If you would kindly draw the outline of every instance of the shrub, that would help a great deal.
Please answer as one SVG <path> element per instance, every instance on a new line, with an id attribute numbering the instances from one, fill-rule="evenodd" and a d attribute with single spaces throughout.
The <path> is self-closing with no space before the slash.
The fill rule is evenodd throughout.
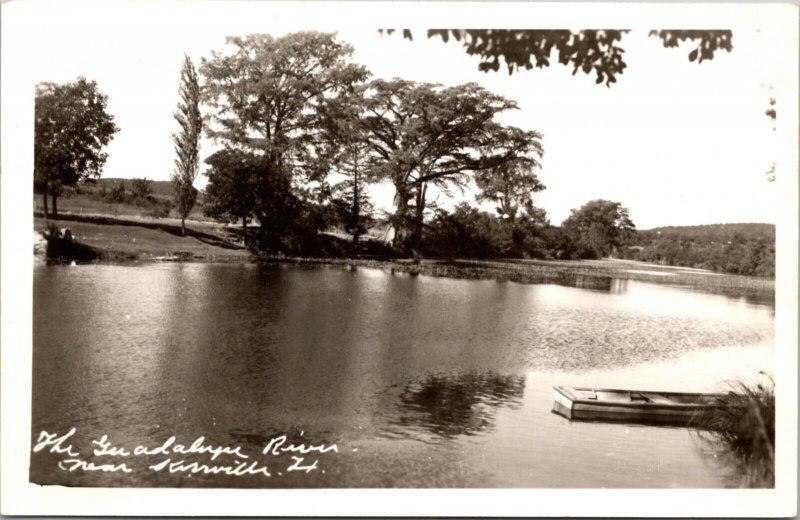
<path id="1" fill-rule="evenodd" d="M 108 201 L 116 203 L 121 203 L 126 202 L 127 198 L 126 187 L 124 181 L 119 183 L 114 185 L 114 186 L 111 190 L 107 192 L 105 196 Z"/>
<path id="2" fill-rule="evenodd" d="M 133 196 L 138 198 L 147 199 L 152 193 L 151 181 L 150 181 L 145 178 L 134 178 L 131 182 L 131 192 Z"/>

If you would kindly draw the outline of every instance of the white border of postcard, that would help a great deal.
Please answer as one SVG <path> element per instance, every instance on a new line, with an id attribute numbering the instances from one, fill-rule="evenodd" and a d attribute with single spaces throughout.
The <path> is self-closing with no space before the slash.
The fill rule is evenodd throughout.
<path id="1" fill-rule="evenodd" d="M 798 74 L 798 7 L 790 4 L 557 4 L 466 2 L 372 2 L 269 3 L 269 17 L 290 26 L 333 30 L 346 27 L 390 27 L 423 30 L 432 27 L 586 28 L 606 27 L 648 30 L 653 28 L 732 29 L 760 27 L 779 33 L 786 44 L 777 50 L 787 72 L 781 100 L 780 118 L 792 122 L 780 125 L 782 152 L 778 181 L 782 195 L 777 228 L 776 329 L 776 384 L 778 393 L 776 487 L 770 490 L 475 489 L 347 489 L 287 490 L 132 489 L 72 488 L 34 485 L 28 482 L 31 414 L 32 204 L 31 200 L 34 72 L 26 68 L 26 40 L 39 37 L 32 28 L 38 16 L 57 16 L 60 10 L 89 3 L 99 24 L 107 17 L 124 17 L 129 11 L 150 10 L 159 17 L 176 16 L 186 9 L 203 9 L 228 15 L 250 6 L 242 2 L 57 2 L 16 0 L 2 4 L 2 141 L 1 145 L 2 243 L 2 344 L 1 505 L 3 514 L 78 515 L 326 516 L 330 515 L 441 516 L 792 516 L 796 514 L 797 392 Z M 142 27 L 142 38 L 147 38 L 147 27 Z"/>

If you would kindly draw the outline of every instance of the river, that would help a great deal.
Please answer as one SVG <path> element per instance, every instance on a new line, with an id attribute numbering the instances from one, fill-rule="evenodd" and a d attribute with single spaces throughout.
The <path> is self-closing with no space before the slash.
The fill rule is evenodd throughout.
<path id="1" fill-rule="evenodd" d="M 411 276 L 364 268 L 200 264 L 37 266 L 34 275 L 33 394 L 32 442 L 42 432 L 77 432 L 69 439 L 86 451 L 104 434 L 117 446 L 160 446 L 171 436 L 187 445 L 202 435 L 206 444 L 239 446 L 253 458 L 266 443 L 283 435 L 296 444 L 336 446 L 336 451 L 305 458 L 304 464 L 319 462 L 312 470 L 289 471 L 290 453 L 269 460 L 271 477 L 156 471 L 108 472 L 58 470 L 58 454 L 32 453 L 30 475 L 33 483 L 81 486 L 356 487 L 731 487 L 740 483 L 740 470 L 708 437 L 685 428 L 571 422 L 551 412 L 554 384 L 689 391 L 725 390 L 725 380 L 773 370 L 774 303 L 661 284 L 616 279 L 599 288 Z"/>

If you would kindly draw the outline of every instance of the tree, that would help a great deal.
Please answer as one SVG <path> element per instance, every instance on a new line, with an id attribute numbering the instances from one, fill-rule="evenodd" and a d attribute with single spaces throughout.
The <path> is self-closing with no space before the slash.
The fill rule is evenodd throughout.
<path id="1" fill-rule="evenodd" d="M 494 216 L 471 206 L 467 202 L 462 202 L 454 208 L 453 212 L 438 211 L 426 232 L 426 239 L 424 245 L 426 252 L 434 255 L 455 258 L 495 258 L 508 256 L 513 246 L 512 228 Z"/>
<path id="2" fill-rule="evenodd" d="M 42 83 L 36 86 L 35 113 L 34 169 L 35 188 L 43 194 L 45 219 L 48 215 L 47 196 L 52 195 L 53 217 L 58 218 L 57 199 L 63 186 L 73 186 L 82 179 L 91 179 L 99 177 L 108 155 L 102 150 L 119 130 L 107 110 L 108 97 L 98 91 L 96 82 L 81 77 L 75 82 L 66 84 Z"/>
<path id="3" fill-rule="evenodd" d="M 281 207 L 268 207 L 275 203 L 289 204 L 292 192 L 303 195 L 297 187 L 320 173 L 316 150 L 319 138 L 318 106 L 329 96 L 365 80 L 368 74 L 365 68 L 346 62 L 353 50 L 350 46 L 336 41 L 334 33 L 300 32 L 276 38 L 269 35 L 257 34 L 241 37 L 229 37 L 226 41 L 236 49 L 229 55 L 214 51 L 210 58 L 202 60 L 201 71 L 205 79 L 204 99 L 213 110 L 212 119 L 214 126 L 209 127 L 207 134 L 230 148 L 237 148 L 264 156 L 263 172 L 257 179 L 254 213 L 261 224 L 262 245 L 275 248 L 289 223 Z M 279 189 L 282 197 L 276 197 L 273 189 Z"/>
<path id="4" fill-rule="evenodd" d="M 496 167 L 504 162 L 521 157 L 538 148 L 539 134 L 501 125 L 493 120 L 498 113 L 517 108 L 514 102 L 492 93 L 473 83 L 451 87 L 395 79 L 372 81 L 366 97 L 364 120 L 372 153 L 376 156 L 376 172 L 393 183 L 395 188 L 395 213 L 391 221 L 395 231 L 395 246 L 415 248 L 421 236 L 428 186 L 433 185 L 448 194 L 453 187 L 461 189 L 467 186 L 470 174 L 484 169 Z"/>
<path id="5" fill-rule="evenodd" d="M 212 218 L 233 222 L 241 220 L 243 235 L 243 241 L 247 243 L 247 223 L 253 214 L 256 202 L 254 188 L 256 180 L 263 170 L 263 159 L 253 154 L 239 150 L 224 149 L 215 153 L 204 161 L 211 167 L 205 173 L 208 179 L 204 194 L 204 213 Z"/>
<path id="6" fill-rule="evenodd" d="M 568 30 L 446 29 L 432 29 L 427 32 L 428 38 L 440 37 L 444 43 L 452 39 L 461 43 L 469 56 L 480 56 L 479 71 L 499 71 L 502 58 L 510 74 L 522 68 L 529 70 L 535 66 L 541 68 L 550 66 L 552 50 L 557 50 L 557 63 L 572 67 L 573 76 L 580 70 L 587 74 L 595 72 L 597 84 L 605 83 L 608 87 L 615 82 L 627 66 L 623 58 L 625 50 L 618 44 L 629 31 L 608 29 L 572 31 Z M 683 41 L 698 41 L 698 45 L 687 55 L 690 61 L 702 62 L 713 59 L 715 52 L 721 49 L 730 52 L 732 48 L 732 30 L 652 30 L 648 35 L 662 39 L 664 47 L 675 48 Z M 405 39 L 413 39 L 412 31 L 406 29 L 402 31 Z M 378 32 L 394 33 L 393 28 Z"/>
<path id="7" fill-rule="evenodd" d="M 179 132 L 172 135 L 176 153 L 175 168 L 172 176 L 175 204 L 181 218 L 181 232 L 185 237 L 185 219 L 196 203 L 198 191 L 193 184 L 199 169 L 199 149 L 203 126 L 203 122 L 199 107 L 201 93 L 197 75 L 194 67 L 189 56 L 185 55 L 181 73 L 180 85 L 179 89 L 180 99 L 177 111 L 173 114 L 181 128 Z"/>
<path id="8" fill-rule="evenodd" d="M 364 119 L 364 97 L 365 89 L 361 86 L 353 86 L 325 100 L 319 109 L 322 140 L 319 147 L 320 168 L 328 171 L 331 175 L 323 181 L 329 188 L 327 195 L 333 207 L 337 219 L 352 236 L 353 253 L 357 251 L 360 237 L 366 230 L 374 208 L 367 195 L 366 186 L 376 181 L 375 164 L 375 156 L 371 151 Z"/>
<path id="9" fill-rule="evenodd" d="M 498 204 L 497 211 L 499 215 L 512 221 L 516 219 L 520 206 L 524 209 L 533 208 L 532 198 L 534 194 L 545 189 L 545 185 L 540 181 L 532 169 L 540 165 L 534 159 L 509 161 L 494 168 L 481 171 L 477 174 L 475 180 L 480 191 L 476 197 L 479 202 L 490 201 Z M 541 156 L 541 146 L 535 148 Z"/>
<path id="10" fill-rule="evenodd" d="M 562 226 L 575 245 L 577 250 L 573 256 L 581 258 L 599 258 L 609 255 L 631 238 L 635 230 L 635 226 L 629 217 L 628 210 L 619 203 L 606 200 L 597 199 L 587 203 L 577 210 L 573 209 L 570 216 L 563 222 Z"/>

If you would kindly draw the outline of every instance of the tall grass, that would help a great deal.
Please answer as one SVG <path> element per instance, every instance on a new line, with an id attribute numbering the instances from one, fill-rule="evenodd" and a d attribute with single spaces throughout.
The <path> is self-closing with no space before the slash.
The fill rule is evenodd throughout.
<path id="1" fill-rule="evenodd" d="M 711 437 L 738 462 L 744 478 L 743 485 L 749 487 L 774 487 L 775 399 L 775 386 L 772 378 L 761 371 L 759 380 L 752 383 L 737 381 L 729 383 L 731 390 L 725 395 L 716 398 L 716 406 L 704 414 L 701 425 L 709 431 Z"/>

